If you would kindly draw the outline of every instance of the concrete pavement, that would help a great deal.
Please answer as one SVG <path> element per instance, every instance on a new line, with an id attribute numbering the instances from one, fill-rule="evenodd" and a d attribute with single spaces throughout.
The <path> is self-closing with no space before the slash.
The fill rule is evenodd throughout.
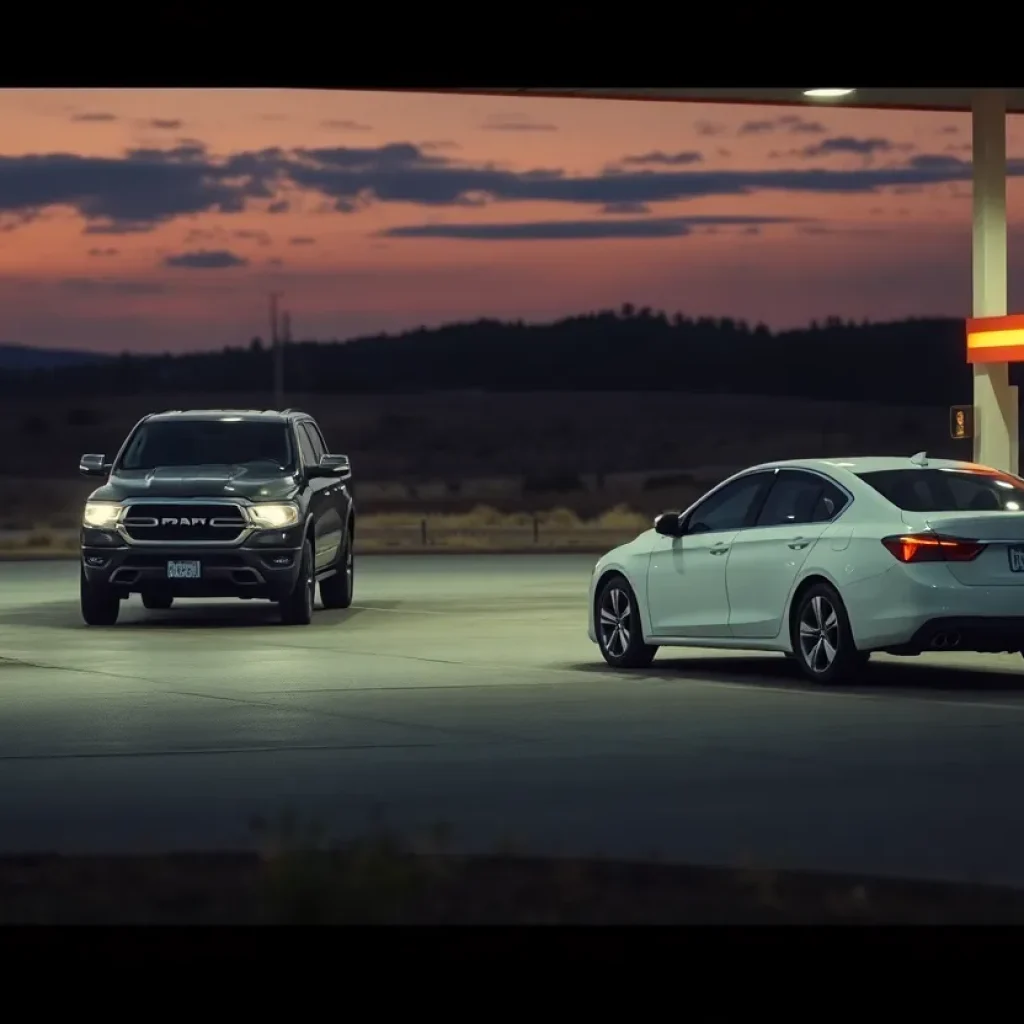
<path id="1" fill-rule="evenodd" d="M 822 691 L 802 686 L 781 657 L 663 650 L 647 673 L 622 675 L 607 670 L 585 635 L 584 603 L 591 556 L 361 557 L 355 607 L 345 612 L 318 611 L 312 627 L 280 627 L 269 604 L 193 602 L 167 612 L 147 612 L 133 598 L 114 629 L 87 629 L 79 622 L 75 563 L 0 563 L 0 851 L 138 850 L 247 845 L 250 815 L 275 816 L 288 807 L 326 824 L 338 838 L 362 831 L 373 807 L 402 829 L 447 823 L 459 847 L 479 850 L 507 840 L 537 852 L 587 853 L 995 881 L 1024 885 L 1024 658 L 954 655 L 880 660 L 858 688 Z"/>

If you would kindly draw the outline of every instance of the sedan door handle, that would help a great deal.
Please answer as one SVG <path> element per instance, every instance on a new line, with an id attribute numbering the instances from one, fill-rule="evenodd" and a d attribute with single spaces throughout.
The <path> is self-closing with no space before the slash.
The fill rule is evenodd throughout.
<path id="1" fill-rule="evenodd" d="M 789 548 L 798 550 L 806 548 L 812 541 L 799 537 L 788 543 Z"/>
<path id="2" fill-rule="evenodd" d="M 726 545 L 717 545 L 709 549 L 709 553 L 714 555 L 718 555 L 726 553 L 730 548 Z"/>

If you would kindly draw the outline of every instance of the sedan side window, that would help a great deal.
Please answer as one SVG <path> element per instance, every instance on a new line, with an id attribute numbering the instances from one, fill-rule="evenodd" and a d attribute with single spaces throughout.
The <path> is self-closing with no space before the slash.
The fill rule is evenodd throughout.
<path id="1" fill-rule="evenodd" d="M 765 474 L 759 473 L 741 478 L 715 492 L 696 508 L 689 518 L 685 533 L 692 534 L 740 529 L 750 525 L 749 520 L 754 503 L 766 481 Z"/>
<path id="2" fill-rule="evenodd" d="M 824 481 L 820 477 L 783 470 L 778 473 L 755 524 L 760 527 L 806 524 L 812 522 L 823 488 Z"/>
<path id="3" fill-rule="evenodd" d="M 846 508 L 850 501 L 848 495 L 838 487 L 826 481 L 817 502 L 810 522 L 815 523 L 821 523 L 828 522 Z"/>
<path id="4" fill-rule="evenodd" d="M 848 502 L 846 495 L 838 488 L 822 477 L 815 474 L 791 470 L 780 470 L 758 517 L 756 526 L 767 527 L 821 523 L 831 520 Z"/>

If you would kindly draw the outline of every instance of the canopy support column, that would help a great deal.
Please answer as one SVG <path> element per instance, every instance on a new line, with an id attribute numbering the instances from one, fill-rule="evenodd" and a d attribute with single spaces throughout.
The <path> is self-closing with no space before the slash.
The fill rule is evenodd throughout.
<path id="1" fill-rule="evenodd" d="M 980 90 L 974 94 L 972 106 L 973 166 L 973 317 L 1005 316 L 1007 312 L 1006 132 L 1006 96 L 998 90 Z M 1008 363 L 973 364 L 973 402 L 975 409 L 974 461 L 1016 474 L 1018 470 L 1018 450 L 1019 444 L 1017 388 L 1009 386 Z"/>

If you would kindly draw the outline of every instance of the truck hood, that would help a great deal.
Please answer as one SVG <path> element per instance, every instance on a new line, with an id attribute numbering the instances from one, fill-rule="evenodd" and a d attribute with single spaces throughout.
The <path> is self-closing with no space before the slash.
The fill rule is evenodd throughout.
<path id="1" fill-rule="evenodd" d="M 111 475 L 107 482 L 92 493 L 89 500 L 108 501 L 121 501 L 133 498 L 182 498 L 215 499 L 232 498 L 259 501 L 285 500 L 294 496 L 299 486 L 295 476 L 259 467 L 209 465 L 210 466 L 161 467 L 156 469 L 133 471 L 120 471 Z"/>

